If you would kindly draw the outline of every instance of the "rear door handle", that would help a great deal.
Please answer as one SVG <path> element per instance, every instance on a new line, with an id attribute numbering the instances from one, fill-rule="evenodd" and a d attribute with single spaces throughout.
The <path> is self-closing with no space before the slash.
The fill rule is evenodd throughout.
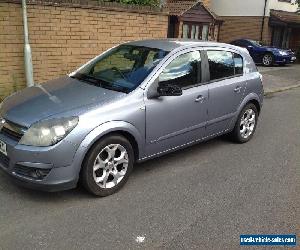
<path id="1" fill-rule="evenodd" d="M 240 85 L 239 87 L 238 85 L 234 90 L 234 92 L 239 93 L 241 89 Z"/>
<path id="2" fill-rule="evenodd" d="M 205 97 L 201 95 L 199 95 L 195 100 L 195 102 L 201 102 L 202 103 L 205 99 Z"/>

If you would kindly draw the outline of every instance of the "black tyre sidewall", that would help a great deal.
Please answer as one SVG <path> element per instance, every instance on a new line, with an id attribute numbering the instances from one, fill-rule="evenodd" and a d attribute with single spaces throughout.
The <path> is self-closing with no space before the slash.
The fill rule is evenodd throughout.
<path id="1" fill-rule="evenodd" d="M 127 139 L 122 136 L 118 135 L 111 135 L 103 138 L 91 148 L 86 157 L 82 167 L 81 176 L 81 180 L 85 188 L 94 195 L 104 197 L 115 193 L 122 188 L 127 181 L 131 172 L 133 168 L 134 160 L 134 154 L 132 146 Z M 96 158 L 103 148 L 110 144 L 119 144 L 123 146 L 127 150 L 129 161 L 127 171 L 121 182 L 115 187 L 109 189 L 105 189 L 98 186 L 94 180 L 93 175 L 93 168 L 94 162 Z"/>
<path id="2" fill-rule="evenodd" d="M 235 127 L 233 131 L 233 136 L 235 141 L 239 143 L 245 143 L 249 141 L 254 135 L 256 130 L 258 119 L 258 113 L 257 109 L 255 105 L 251 103 L 249 103 L 244 107 L 240 113 L 236 122 Z M 242 117 L 247 109 L 252 109 L 255 113 L 255 125 L 254 129 L 252 133 L 248 138 L 244 138 L 241 136 L 240 129 L 240 124 Z"/>

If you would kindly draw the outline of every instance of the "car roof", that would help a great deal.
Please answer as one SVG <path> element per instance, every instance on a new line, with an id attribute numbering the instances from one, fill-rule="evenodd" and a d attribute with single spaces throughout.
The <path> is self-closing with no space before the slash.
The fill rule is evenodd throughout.
<path id="1" fill-rule="evenodd" d="M 124 43 L 128 45 L 141 46 L 159 49 L 167 51 L 171 51 L 180 48 L 184 48 L 196 46 L 205 47 L 215 47 L 232 48 L 237 49 L 238 47 L 228 44 L 215 42 L 186 39 L 152 39 L 150 40 L 146 40 L 134 41 L 126 43 Z"/>

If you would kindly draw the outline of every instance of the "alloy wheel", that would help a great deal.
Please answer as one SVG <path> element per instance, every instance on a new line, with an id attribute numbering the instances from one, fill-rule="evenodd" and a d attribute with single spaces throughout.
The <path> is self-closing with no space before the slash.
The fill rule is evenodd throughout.
<path id="1" fill-rule="evenodd" d="M 124 177 L 127 171 L 129 162 L 128 157 L 128 153 L 126 149 L 122 145 L 118 144 L 110 144 L 102 149 L 96 158 L 94 162 L 93 169 L 93 176 L 94 180 L 98 186 L 105 189 L 109 189 L 114 187 L 120 183 Z"/>
<path id="2" fill-rule="evenodd" d="M 256 119 L 256 115 L 253 109 L 247 109 L 244 113 L 242 117 L 241 116 L 240 129 L 240 133 L 243 138 L 246 139 L 250 136 L 251 136 L 255 128 Z"/>
<path id="3" fill-rule="evenodd" d="M 265 56 L 264 54 L 263 60 L 263 64 L 266 66 L 270 66 L 272 63 L 273 59 L 272 55 L 268 54 L 266 54 Z"/>

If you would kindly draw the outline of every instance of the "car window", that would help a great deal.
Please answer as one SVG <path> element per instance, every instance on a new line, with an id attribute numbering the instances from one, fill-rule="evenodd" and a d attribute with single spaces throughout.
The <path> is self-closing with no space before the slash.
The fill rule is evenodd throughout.
<path id="1" fill-rule="evenodd" d="M 246 48 L 249 44 L 250 46 L 250 43 L 248 41 L 244 40 L 237 40 L 232 43 L 232 44 L 237 46 Z"/>
<path id="2" fill-rule="evenodd" d="M 222 79 L 223 78 L 234 76 L 234 63 L 233 56 L 231 52 L 223 51 L 214 51 L 210 50 L 212 51 L 207 51 L 208 60 L 210 73 L 210 80 Z"/>
<path id="3" fill-rule="evenodd" d="M 243 74 L 243 60 L 242 56 L 241 56 L 238 54 L 234 53 L 234 61 L 235 71 L 235 75 L 239 75 Z"/>
<path id="4" fill-rule="evenodd" d="M 238 40 L 234 41 L 231 42 L 232 45 L 241 46 L 242 45 L 240 41 Z"/>
<path id="5" fill-rule="evenodd" d="M 159 83 L 173 84 L 177 85 L 183 88 L 195 85 L 199 82 L 200 77 L 199 76 L 199 67 L 201 60 L 200 51 L 193 51 L 179 56 L 172 61 L 162 72 L 159 77 Z"/>

